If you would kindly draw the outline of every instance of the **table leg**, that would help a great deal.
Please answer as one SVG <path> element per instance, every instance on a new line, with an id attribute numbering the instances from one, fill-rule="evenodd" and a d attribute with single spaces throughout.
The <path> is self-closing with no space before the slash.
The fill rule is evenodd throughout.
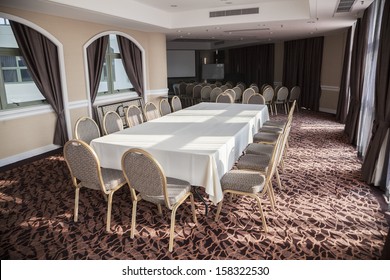
<path id="1" fill-rule="evenodd" d="M 193 186 L 194 191 L 198 198 L 202 201 L 205 206 L 205 214 L 207 217 L 208 211 L 208 207 L 207 203 L 200 193 L 198 191 L 199 186 Z"/>

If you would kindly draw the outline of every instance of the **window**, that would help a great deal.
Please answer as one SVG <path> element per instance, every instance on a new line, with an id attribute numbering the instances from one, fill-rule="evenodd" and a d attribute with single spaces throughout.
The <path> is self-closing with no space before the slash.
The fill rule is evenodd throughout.
<path id="1" fill-rule="evenodd" d="M 101 78 L 98 90 L 98 96 L 109 94 L 114 94 L 128 91 L 133 90 L 133 86 L 129 80 L 124 68 L 121 57 L 117 40 L 115 34 L 109 34 L 109 41 L 106 54 L 105 62 L 103 66 Z"/>
<path id="2" fill-rule="evenodd" d="M 11 28 L 7 19 L 0 18 L 0 110 L 22 107 L 46 103 L 45 99 L 40 92 L 33 81 L 31 75 L 21 54 Z"/>

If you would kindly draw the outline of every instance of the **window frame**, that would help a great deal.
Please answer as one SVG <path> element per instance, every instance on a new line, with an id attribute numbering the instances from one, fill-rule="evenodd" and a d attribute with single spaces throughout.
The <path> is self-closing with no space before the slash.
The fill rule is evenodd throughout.
<path id="1" fill-rule="evenodd" d="M 119 89 L 115 89 L 115 85 L 114 84 L 116 80 L 115 67 L 115 60 L 120 59 L 123 65 L 122 58 L 120 52 L 114 52 L 114 50 L 110 44 L 110 40 L 108 40 L 107 51 L 106 49 L 105 60 L 103 66 L 100 83 L 105 82 L 107 83 L 107 91 L 98 91 L 97 98 L 104 96 L 114 96 L 117 94 L 132 92 L 136 92 L 126 73 L 127 80 L 128 79 L 131 86 L 130 88 Z M 117 41 L 115 33 L 109 33 L 108 36 L 114 36 Z"/>
<path id="2" fill-rule="evenodd" d="M 0 63 L 0 111 L 2 111 L 11 109 L 22 108 L 37 105 L 43 105 L 48 104 L 45 98 L 41 100 L 27 101 L 15 103 L 8 103 L 7 100 L 6 83 L 4 80 L 3 69 L 2 65 Z M 5 70 L 17 70 L 17 82 L 6 82 L 11 84 L 28 84 L 33 83 L 36 87 L 36 85 L 32 78 L 31 81 L 23 81 L 21 71 L 25 69 L 29 71 L 28 67 L 24 66 L 20 67 L 18 61 L 18 57 L 23 57 L 21 53 L 19 48 L 3 47 L 0 46 L 0 56 L 10 56 L 15 57 L 16 66 L 10 67 L 5 67 Z"/>

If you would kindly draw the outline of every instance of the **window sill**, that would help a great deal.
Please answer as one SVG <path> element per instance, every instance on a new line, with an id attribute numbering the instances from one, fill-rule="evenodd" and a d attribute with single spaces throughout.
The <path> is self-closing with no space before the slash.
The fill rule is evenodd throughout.
<path id="1" fill-rule="evenodd" d="M 126 92 L 115 94 L 111 94 L 100 96 L 97 97 L 93 105 L 96 106 L 105 104 L 109 102 L 117 102 L 126 101 L 130 99 L 131 98 L 137 98 L 139 97 L 137 93 L 134 91 L 128 91 L 130 92 Z"/>
<path id="2" fill-rule="evenodd" d="M 1 110 L 0 113 L 0 121 L 7 120 L 29 117 L 30 116 L 39 115 L 47 113 L 53 113 L 54 111 L 50 105 L 48 104 L 43 104 L 45 105 L 40 105 L 24 107 L 5 110 Z"/>

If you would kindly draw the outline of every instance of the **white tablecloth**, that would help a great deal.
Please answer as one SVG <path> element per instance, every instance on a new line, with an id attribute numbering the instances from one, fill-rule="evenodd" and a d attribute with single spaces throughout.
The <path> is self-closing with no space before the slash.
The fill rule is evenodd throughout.
<path id="1" fill-rule="evenodd" d="M 252 138 L 265 121 L 269 120 L 268 108 L 264 105 L 214 103 L 201 103 L 196 105 L 125 130 L 95 139 L 91 142 L 91 146 L 96 152 L 101 162 L 101 166 L 106 168 L 121 169 L 121 158 L 124 152 L 130 148 L 135 147 L 144 149 L 152 154 L 161 165 L 166 176 L 173 177 L 189 181 L 192 185 L 204 187 L 211 201 L 215 203 L 219 202 L 223 197 L 220 183 L 220 179 L 226 172 L 230 170 L 248 143 L 252 142 Z"/>

